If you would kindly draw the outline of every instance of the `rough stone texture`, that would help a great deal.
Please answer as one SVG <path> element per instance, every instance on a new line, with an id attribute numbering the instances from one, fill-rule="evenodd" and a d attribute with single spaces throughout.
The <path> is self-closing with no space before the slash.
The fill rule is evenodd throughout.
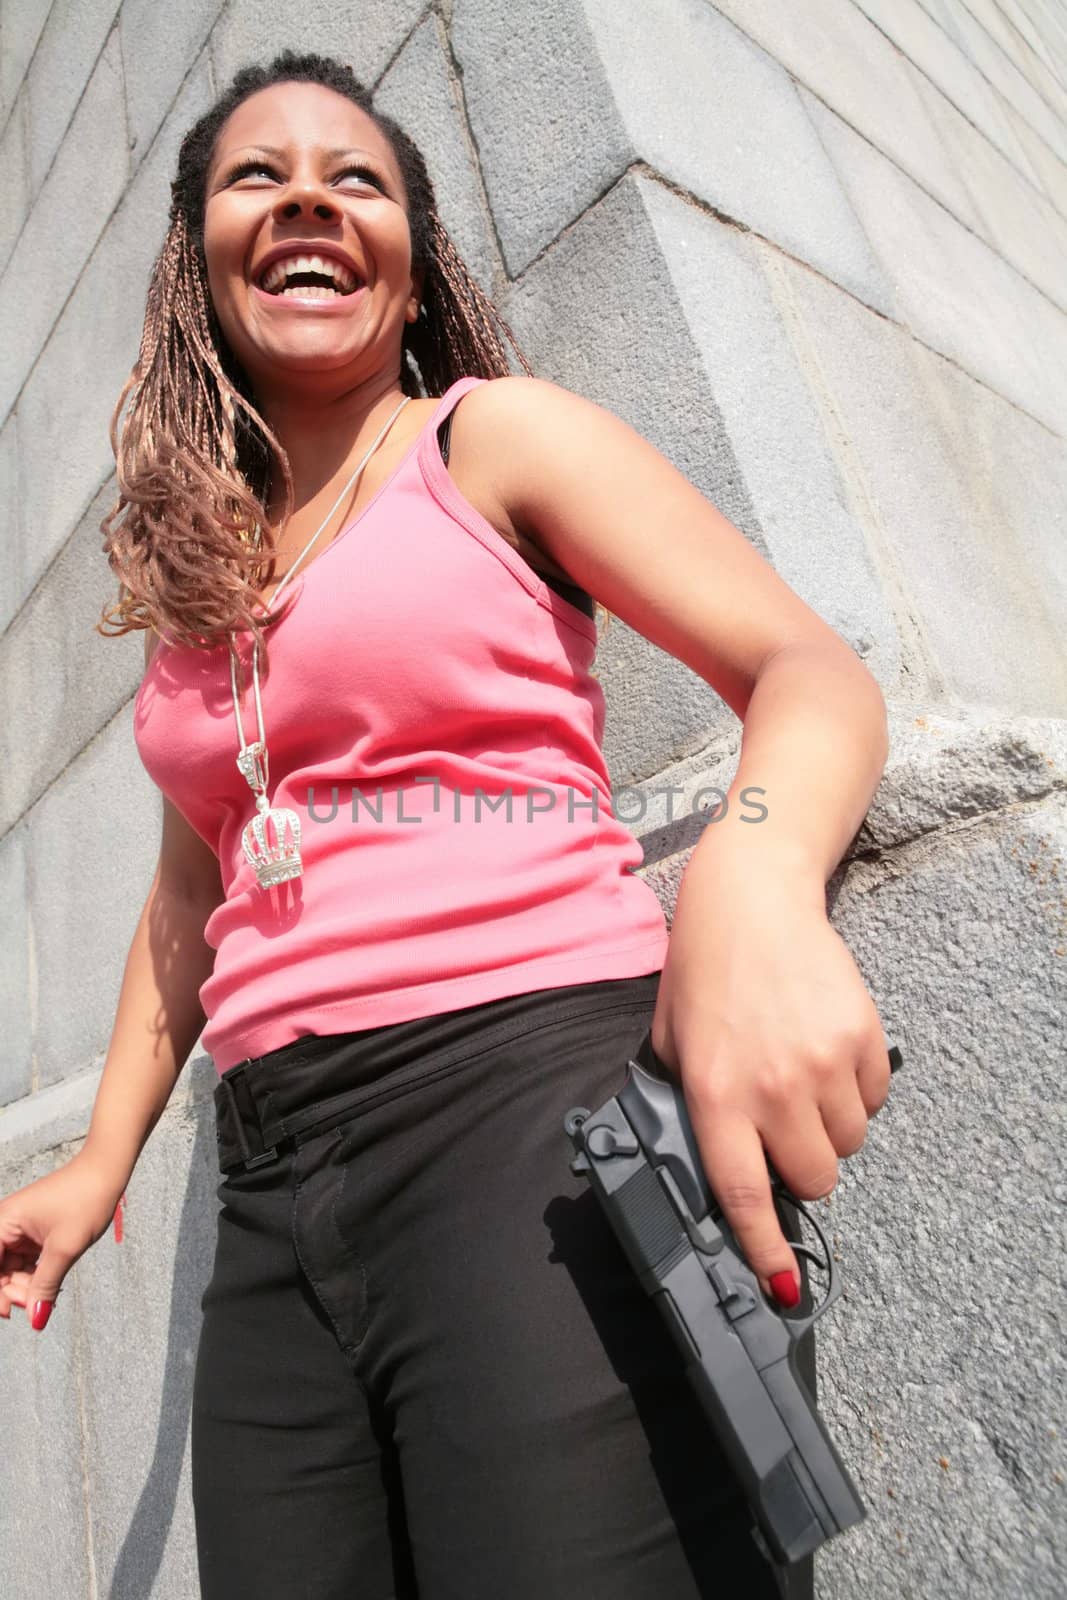
<path id="1" fill-rule="evenodd" d="M 36 196 L 58 150 L 113 25 L 118 8 L 118 0 L 53 0 L 22 88 L 29 100 L 29 152 L 31 193 Z M 111 136 L 121 140 L 125 130 L 118 128 Z"/>
<path id="2" fill-rule="evenodd" d="M 796 27 L 796 11 L 787 0 L 714 0 L 717 7 L 871 141 L 895 159 L 916 136 L 916 129 L 898 124 L 884 81 L 881 94 L 866 95 L 863 87 L 880 68 L 871 66 L 889 37 L 953 97 L 952 88 L 960 75 L 959 57 L 974 81 L 990 80 L 999 99 L 1013 106 L 1062 159 L 1067 158 L 1067 130 L 1009 63 L 997 63 L 992 72 L 986 70 L 997 51 L 986 48 L 982 28 L 972 28 L 965 0 L 892 0 L 894 23 L 890 30 L 885 12 L 860 0 L 812 0 L 805 8 L 806 28 Z M 868 8 L 884 33 L 865 28 L 863 14 Z M 945 50 L 944 40 L 954 47 L 954 53 Z"/>
<path id="3" fill-rule="evenodd" d="M 0 1507 L 0 1548 L 4 1550 L 5 1590 L 19 1600 L 29 1600 L 47 1573 L 47 1585 L 56 1595 L 87 1596 L 94 1594 L 93 1564 L 87 1537 L 83 1475 L 82 1407 L 84 1396 L 79 1330 L 67 1313 L 77 1294 L 72 1286 L 63 1303 L 64 1331 L 57 1337 L 35 1335 L 21 1309 L 12 1310 L 10 1324 L 2 1323 L 5 1429 L 8 1445 Z M 5 1172 L 4 1194 L 45 1174 L 54 1162 L 40 1158 L 28 1167 Z"/>
<path id="4" fill-rule="evenodd" d="M 137 690 L 143 670 L 143 640 L 140 633 L 107 640 L 94 630 L 105 604 L 115 599 L 116 585 L 102 551 L 101 519 L 117 504 L 118 488 L 113 475 L 97 494 L 50 569 L 47 582 L 39 584 L 0 640 L 0 851 L 4 831 L 28 811 Z M 35 717 L 26 720 L 19 708 L 35 707 Z"/>
<path id="5" fill-rule="evenodd" d="M 520 273 L 580 209 L 595 202 L 629 163 L 641 159 L 715 209 L 810 264 L 1056 429 L 1067 379 L 1067 341 L 1062 314 L 1067 222 L 948 105 L 921 88 L 922 77 L 847 0 L 817 0 L 821 30 L 797 29 L 774 0 L 734 8 L 752 36 L 781 47 L 799 82 L 794 89 L 780 65 L 700 0 L 655 0 L 654 4 L 604 7 L 592 0 L 580 8 L 561 0 L 522 14 L 518 41 L 512 38 L 512 17 L 490 0 L 457 0 L 454 29 L 472 119 L 509 272 Z M 589 33 L 600 72 L 589 70 L 581 44 Z M 818 137 L 798 118 L 798 94 Z"/>
<path id="6" fill-rule="evenodd" d="M 492 292 L 502 277 L 487 204 L 462 103 L 462 91 L 449 58 L 448 37 L 439 17 L 432 11 L 410 36 L 375 88 L 374 104 L 413 135 L 424 152 L 441 219 L 474 276 Z"/>
<path id="7" fill-rule="evenodd" d="M 389 0 L 373 7 L 196 0 L 179 12 L 138 0 L 30 0 L 0 9 L 0 147 L 8 193 L 0 234 L 0 314 L 11 412 L 0 411 L 0 902 L 6 907 L 0 1060 L 0 1196 L 53 1169 L 84 1139 L 112 1027 L 125 958 L 158 850 L 160 799 L 135 756 L 130 702 L 141 672 L 140 640 L 103 640 L 91 627 L 113 589 L 98 529 L 116 494 L 106 423 L 137 350 L 149 271 L 163 233 L 179 139 L 237 67 L 286 46 L 340 54 L 425 149 L 446 224 L 480 280 L 497 298 L 537 371 L 610 407 L 660 448 L 869 664 L 889 702 L 891 757 L 867 816 L 827 888 L 827 905 L 906 1064 L 824 1208 L 848 1294 L 820 1326 L 819 1407 L 870 1508 L 868 1521 L 818 1555 L 817 1600 L 1059 1600 L 1067 1557 L 1063 1497 L 1063 1023 L 1067 950 L 1067 615 L 1064 261 L 1067 257 L 1067 22 L 1049 0 L 810 0 L 801 29 L 790 0 L 440 0 Z M 198 1043 L 128 1186 L 122 1222 L 74 1267 L 43 1336 L 16 1310 L 0 1334 L 7 1456 L 0 1491 L 5 1593 L 172 1597 L 197 1593 L 187 1446 L 192 1369 L 215 1217 L 214 1068 Z M 608 697 L 605 747 L 619 811 L 643 842 L 643 869 L 670 916 L 684 864 L 736 772 L 743 728 L 710 686 L 617 616 L 602 634 L 597 667 Z"/>
<path id="8" fill-rule="evenodd" d="M 113 130 L 122 124 L 124 113 L 122 70 L 117 31 L 109 37 L 71 121 L 69 135 L 60 148 L 11 255 L 0 286 L 0 339 L 5 353 L 0 373 L 0 417 L 7 414 L 48 336 L 58 307 L 62 307 L 83 269 L 102 230 L 127 185 L 129 164 L 124 140 L 115 138 Z"/>
<path id="9" fill-rule="evenodd" d="M 927 345 L 949 357 L 1001 395 L 1058 431 L 1062 425 L 1063 395 L 1067 386 L 1067 324 L 1061 311 L 992 248 L 964 228 L 868 143 L 803 89 L 801 95 L 892 289 L 893 316 Z"/>
<path id="10" fill-rule="evenodd" d="M 1067 785 L 1067 724 L 1056 718 L 1007 717 L 995 711 L 948 714 L 943 706 L 890 704 L 890 758 L 864 821 L 826 888 L 832 906 L 851 863 L 878 860 L 888 875 L 896 851 L 922 843 L 940 848 L 958 832 L 966 839 L 976 824 L 992 824 L 1021 807 L 1028 812 L 1063 798 Z M 693 754 L 664 768 L 647 780 L 622 780 L 613 775 L 617 811 L 643 844 L 645 874 L 654 885 L 669 914 L 687 857 L 704 829 L 726 819 L 721 806 L 737 767 L 743 735 L 740 723 L 733 718 Z M 1057 906 L 1055 881 L 1049 887 L 1047 931 L 1055 932 L 1055 918 L 1067 903 L 1067 882 Z M 1035 874 L 1055 880 L 1062 868 L 1037 864 Z M 1051 971 L 1049 981 L 1062 983 L 1065 975 Z M 1054 955 L 1063 943 L 1058 937 L 1051 942 Z"/>
<path id="11" fill-rule="evenodd" d="M 143 1596 L 188 1600 L 198 1592 L 189 1473 L 188 1426 L 201 1294 L 210 1274 L 218 1175 L 210 1096 L 217 1076 L 209 1058 L 191 1058 L 135 1170 L 121 1205 L 121 1240 L 115 1223 L 67 1274 L 47 1329 L 38 1335 L 18 1308 L 3 1327 L 3 1370 L 8 1426 L 17 1429 L 18 1472 L 5 1472 L 0 1507 L 0 1545 L 5 1551 L 5 1592 L 22 1600 L 38 1592 L 43 1572 L 57 1594 Z M 0 1190 L 4 1195 L 59 1166 L 80 1148 L 99 1077 L 99 1068 L 32 1098 L 40 1115 L 11 1130 L 19 1111 L 0 1109 Z"/>
<path id="12" fill-rule="evenodd" d="M 642 182 L 628 177 L 607 195 L 507 297 L 502 308 L 535 369 L 609 407 L 658 447 L 739 526 L 756 536 L 758 527 L 698 353 L 685 327 L 657 238 L 644 211 Z M 703 742 L 708 720 L 724 710 L 704 680 L 628 628 L 624 618 L 613 618 L 601 637 L 597 669 L 609 692 L 611 726 L 604 735 L 611 768 L 626 777 L 644 775 Z M 689 396 L 685 416 L 678 416 L 677 394 Z"/>
<path id="13" fill-rule="evenodd" d="M 627 176 L 510 291 L 506 312 L 534 365 L 620 414 L 653 441 L 767 552 L 784 578 L 859 651 L 886 687 L 906 694 L 943 692 L 994 704 L 1008 675 L 1018 709 L 1047 714 L 1067 704 L 1062 618 L 1067 592 L 1063 537 L 1067 467 L 1059 438 L 895 326 L 761 241 L 724 227 L 654 183 Z M 706 687 L 642 641 L 623 647 L 614 621 L 604 636 L 600 661 L 617 707 L 606 736 L 613 760 L 630 776 L 640 760 L 669 760 L 709 714 Z M 716 284 L 713 303 L 701 293 L 708 281 Z"/>
<path id="14" fill-rule="evenodd" d="M 225 90 L 237 69 L 252 62 L 267 61 L 282 48 L 334 56 L 347 64 L 364 84 L 371 87 L 380 77 L 405 38 L 426 9 L 425 0 L 375 0 L 374 4 L 356 6 L 331 0 L 302 0 L 298 8 L 287 0 L 230 0 L 211 34 L 212 57 L 219 91 Z"/>
<path id="15" fill-rule="evenodd" d="M 6 629 L 16 614 L 24 596 L 20 594 L 15 576 L 20 560 L 22 519 L 17 487 L 19 471 L 18 432 L 18 413 L 12 413 L 0 430 L 0 534 L 7 570 L 5 582 L 0 587 L 0 629 Z"/>
<path id="16" fill-rule="evenodd" d="M 5 192 L 6 203 L 0 212 L 0 273 L 4 270 L 24 224 L 29 207 L 30 196 L 27 158 L 28 101 L 26 95 L 20 95 L 8 118 L 0 139 L 0 168 L 6 177 Z M 0 28 L 3 18 L 9 15 L 6 11 L 0 14 Z"/>
<path id="17" fill-rule="evenodd" d="M 884 309 L 886 288 L 785 72 L 702 0 L 656 0 L 652 6 L 553 0 L 515 16 L 490 0 L 456 0 L 453 29 L 471 119 L 509 273 L 519 274 L 571 219 L 597 200 L 631 162 L 642 160 L 722 213 L 774 241 Z"/>
<path id="18" fill-rule="evenodd" d="M 127 1188 L 121 1245 L 109 1234 L 94 1249 L 93 1271 L 82 1272 L 75 1315 L 81 1335 L 84 1394 L 84 1446 L 89 1478 L 88 1508 L 97 1570 L 108 1574 L 112 1593 L 185 1600 L 198 1593 L 195 1547 L 189 1536 L 192 1520 L 188 1438 L 192 1380 L 200 1321 L 200 1298 L 211 1272 L 218 1169 L 210 1091 L 216 1076 L 211 1062 L 201 1057 L 194 1087 L 199 1091 L 169 1113 L 165 1130 L 150 1141 Z M 144 1417 L 145 1423 L 120 1451 L 115 1450 L 115 1416 L 128 1411 Z M 152 1351 L 150 1362 L 139 1358 L 142 1351 Z"/>
<path id="19" fill-rule="evenodd" d="M 0 8 L 0 125 L 8 118 L 17 97 L 50 10 L 53 0 L 20 0 L 19 5 L 9 4 Z"/>
<path id="20" fill-rule="evenodd" d="M 1067 289 L 1064 268 L 1067 263 L 1067 222 L 1040 191 L 1036 180 L 1028 181 L 1017 173 L 1012 163 L 970 125 L 916 69 L 908 67 L 918 92 L 966 188 L 974 219 L 975 231 L 1063 312 L 1067 307 Z"/>
<path id="21" fill-rule="evenodd" d="M 1061 436 L 891 322 L 868 314 L 828 282 L 767 250 L 759 254 L 820 419 L 814 438 L 832 456 L 835 476 L 815 477 L 806 458 L 799 458 L 795 489 L 766 493 L 765 527 L 775 518 L 777 560 L 792 563 L 808 548 L 810 520 L 833 515 L 834 502 L 843 497 L 846 525 L 862 529 L 867 556 L 876 570 L 882 603 L 892 609 L 901 643 L 900 675 L 889 679 L 874 651 L 866 658 L 887 691 L 923 698 L 939 695 L 1034 715 L 1062 714 L 1067 702 L 1063 619 L 1067 602 L 1067 461 Z M 790 460 L 786 419 L 765 384 L 759 406 L 734 405 L 730 429 L 739 451 L 774 419 L 760 455 L 751 445 L 743 456 L 750 481 L 759 482 L 780 459 Z M 836 614 L 822 612 L 862 653 L 862 638 Z M 808 594 L 786 564 L 783 574 Z M 854 595 L 847 614 L 857 615 Z"/>
<path id="22" fill-rule="evenodd" d="M 224 0 L 188 0 L 180 6 L 159 5 L 156 0 L 123 0 L 119 19 L 126 84 L 126 109 L 131 160 L 135 166 L 143 158 L 185 77 L 191 63 L 196 59 L 224 5 Z"/>
<path id="23" fill-rule="evenodd" d="M 30 1000 L 33 990 L 31 967 L 32 946 L 30 888 L 27 872 L 26 827 L 20 825 L 6 829 L 0 841 L 0 902 L 5 908 L 3 924 L 4 958 L 0 966 L 0 1014 L 6 1019 L 0 1049 L 0 1106 L 32 1093 L 31 1063 L 35 1020 Z"/>
<path id="24" fill-rule="evenodd" d="M 51 785 L 27 816 L 27 848 L 32 897 L 34 966 L 37 992 L 34 1046 L 35 1085 L 53 1083 L 107 1048 L 115 1018 L 125 961 L 154 869 L 159 847 L 161 798 L 136 756 L 129 703 Z"/>
<path id="25" fill-rule="evenodd" d="M 969 222 L 967 198 L 960 176 L 941 144 L 918 97 L 904 57 L 880 31 L 873 28 L 851 0 L 813 0 L 805 8 L 806 28 L 796 27 L 796 13 L 786 0 L 716 0 L 716 7 L 790 72 L 792 77 L 961 220 Z"/>
<path id="26" fill-rule="evenodd" d="M 1063 271 L 1056 266 L 1057 244 L 1065 232 L 1062 216 L 1043 203 L 1032 159 L 1007 113 L 1012 107 L 974 69 L 955 41 L 913 0 L 878 0 L 862 6 L 863 15 L 847 0 L 819 0 L 804 13 L 810 25 L 800 30 L 784 0 L 725 0 L 719 7 L 786 65 L 807 92 L 889 160 L 919 188 L 1063 306 Z M 1021 228 L 1010 224 L 1013 210 L 1028 215 L 1039 210 L 1044 214 Z M 875 63 L 882 79 L 882 93 L 869 93 Z M 867 16 L 877 24 L 877 32 L 867 25 Z"/>
<path id="27" fill-rule="evenodd" d="M 151 269 L 165 236 L 170 187 L 181 136 L 210 103 L 207 62 L 203 54 L 188 74 L 174 106 L 64 307 L 19 399 L 19 498 L 23 532 L 13 576 L 21 605 L 115 466 L 108 438 L 109 417 L 136 359 L 144 320 L 144 300 Z"/>
<path id="28" fill-rule="evenodd" d="M 861 10 L 914 66 L 928 84 L 937 91 L 942 104 L 948 104 L 1026 177 L 1035 180 L 1033 163 L 1010 114 L 1010 109 L 984 77 L 976 74 L 966 56 L 918 0 L 854 0 Z"/>
<path id="29" fill-rule="evenodd" d="M 507 8 L 487 0 L 453 0 L 451 38 L 462 73 L 467 110 L 480 158 L 482 171 L 509 275 L 519 274 L 567 222 L 579 216 L 619 175 L 633 155 L 622 109 L 614 103 L 581 6 L 570 0 L 547 0 L 535 7 Z"/>
<path id="30" fill-rule="evenodd" d="M 832 1242 L 846 1291 L 819 1327 L 819 1407 L 869 1508 L 868 1521 L 817 1555 L 817 1595 L 824 1600 L 856 1595 L 1055 1597 L 1067 1557 L 1067 1528 L 1062 1515 L 1067 1354 L 1060 1332 L 1067 1277 L 1062 1246 L 1064 1103 L 1062 1031 L 1067 985 L 1067 728 L 1061 720 L 995 716 L 961 720 L 930 710 L 890 707 L 890 761 L 865 823 L 827 887 L 831 921 L 850 949 L 879 1011 L 887 1041 L 901 1046 L 904 1063 L 861 1151 L 846 1161 L 831 1199 L 811 1207 Z M 620 798 L 618 809 L 643 840 L 646 877 L 669 909 L 688 858 L 736 772 L 739 738 L 735 732 Z"/>
<path id="31" fill-rule="evenodd" d="M 981 75 L 987 78 L 1004 100 L 1023 116 L 1062 160 L 1067 160 L 1067 107 L 1060 72 L 1060 81 L 1046 73 L 1039 63 L 1027 62 L 1025 71 L 1008 56 L 988 31 L 994 8 L 977 0 L 967 0 L 967 4 L 953 4 L 946 0 L 938 0 L 936 14 L 947 32 Z M 1049 104 L 1050 91 L 1054 99 Z"/>
<path id="32" fill-rule="evenodd" d="M 1065 1001 L 1063 896 L 1067 816 L 1062 787 L 1057 796 L 1032 808 L 1019 804 L 945 840 L 927 839 L 913 849 L 849 873 L 833 915 L 911 1068 L 888 1120 L 879 1118 L 865 1151 L 851 1160 L 828 1213 L 840 1227 L 843 1263 L 853 1290 L 825 1345 L 827 1413 L 861 1472 L 870 1503 L 883 1514 L 823 1556 L 820 1592 L 830 1595 L 899 1593 L 1052 1597 L 1058 1593 L 1067 1555 L 1062 1480 L 1067 1374 L 1061 1330 L 1065 1281 L 1061 1219 L 1064 1110 L 1062 1091 L 1062 1020 Z"/>

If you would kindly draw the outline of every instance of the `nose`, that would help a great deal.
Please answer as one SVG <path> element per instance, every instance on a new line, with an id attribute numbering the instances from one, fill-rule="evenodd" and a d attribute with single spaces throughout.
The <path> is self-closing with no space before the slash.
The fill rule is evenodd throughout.
<path id="1" fill-rule="evenodd" d="M 310 178 L 302 180 L 293 179 L 280 193 L 273 208 L 275 218 L 289 220 L 306 212 L 328 220 L 340 217 L 341 213 L 329 190 L 316 180 Z"/>

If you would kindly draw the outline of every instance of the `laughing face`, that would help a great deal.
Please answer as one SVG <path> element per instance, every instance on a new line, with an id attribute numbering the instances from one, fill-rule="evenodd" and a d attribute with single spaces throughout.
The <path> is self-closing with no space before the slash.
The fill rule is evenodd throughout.
<path id="1" fill-rule="evenodd" d="M 261 399 L 267 402 L 312 383 L 339 391 L 383 373 L 399 372 L 405 324 L 417 320 L 422 272 L 413 270 L 403 179 L 389 143 L 372 119 L 344 96 L 315 83 L 284 82 L 259 91 L 240 104 L 220 130 L 206 180 L 204 243 L 210 295 L 227 341 Z"/>

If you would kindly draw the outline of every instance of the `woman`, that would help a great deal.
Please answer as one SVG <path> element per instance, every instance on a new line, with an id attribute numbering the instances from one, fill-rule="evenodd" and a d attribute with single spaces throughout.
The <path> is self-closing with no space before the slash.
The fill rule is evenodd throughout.
<path id="1" fill-rule="evenodd" d="M 114 617 L 146 632 L 146 671 L 134 710 L 139 753 L 164 794 L 160 861 L 133 944 L 90 1131 L 75 1159 L 0 1203 L 0 1313 L 27 1304 L 41 1329 L 71 1265 L 103 1232 L 200 1029 L 216 1063 L 221 1208 L 192 1396 L 193 1502 L 203 1596 L 534 1597 L 777 1595 L 779 1581 L 750 1538 L 750 1519 L 665 1331 L 579 1177 L 569 1173 L 563 1114 L 613 1094 L 645 1030 L 663 1067 L 681 1078 L 711 1184 L 766 1294 L 789 1308 L 805 1287 L 768 1184 L 767 1156 L 797 1197 L 825 1196 L 886 1096 L 889 1072 L 879 1018 L 849 952 L 826 919 L 824 884 L 862 821 L 886 759 L 885 707 L 876 684 L 849 649 L 658 452 L 609 412 L 529 373 L 510 375 L 498 315 L 466 271 L 439 221 L 422 156 L 341 65 L 291 53 L 244 72 L 183 141 L 168 234 L 151 282 L 141 353 L 112 423 L 125 522 L 103 524 L 124 593 Z M 721 823 L 703 834 L 684 875 L 669 936 L 653 890 L 631 872 L 641 849 L 610 811 L 590 594 L 705 677 L 745 723 L 742 759 Z M 758 785 L 767 815 L 758 830 L 736 807 L 744 785 Z M 810 1593 L 810 1562 L 791 1591 Z M 118 414 L 138 386 L 119 442 Z"/>

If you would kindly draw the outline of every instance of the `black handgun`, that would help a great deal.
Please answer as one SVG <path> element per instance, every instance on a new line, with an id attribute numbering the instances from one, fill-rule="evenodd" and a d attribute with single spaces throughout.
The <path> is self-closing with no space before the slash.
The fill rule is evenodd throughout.
<path id="1" fill-rule="evenodd" d="M 831 1251 L 818 1224 L 769 1165 L 772 1191 L 806 1218 L 820 1241 L 823 1257 L 797 1239 L 790 1246 L 826 1272 L 828 1291 L 811 1316 L 786 1317 L 767 1301 L 709 1187 L 680 1085 L 647 1069 L 659 1063 L 647 1032 L 629 1066 L 625 1086 L 594 1113 L 580 1106 L 568 1112 L 563 1125 L 576 1153 L 570 1170 L 588 1177 L 610 1224 L 645 1289 L 659 1307 L 684 1360 L 686 1373 L 743 1489 L 754 1516 L 753 1538 L 767 1559 L 780 1567 L 795 1563 L 867 1515 L 865 1507 L 818 1414 L 814 1400 L 796 1367 L 796 1345 L 841 1292 Z M 892 1072 L 902 1063 L 896 1046 L 888 1049 Z"/>

